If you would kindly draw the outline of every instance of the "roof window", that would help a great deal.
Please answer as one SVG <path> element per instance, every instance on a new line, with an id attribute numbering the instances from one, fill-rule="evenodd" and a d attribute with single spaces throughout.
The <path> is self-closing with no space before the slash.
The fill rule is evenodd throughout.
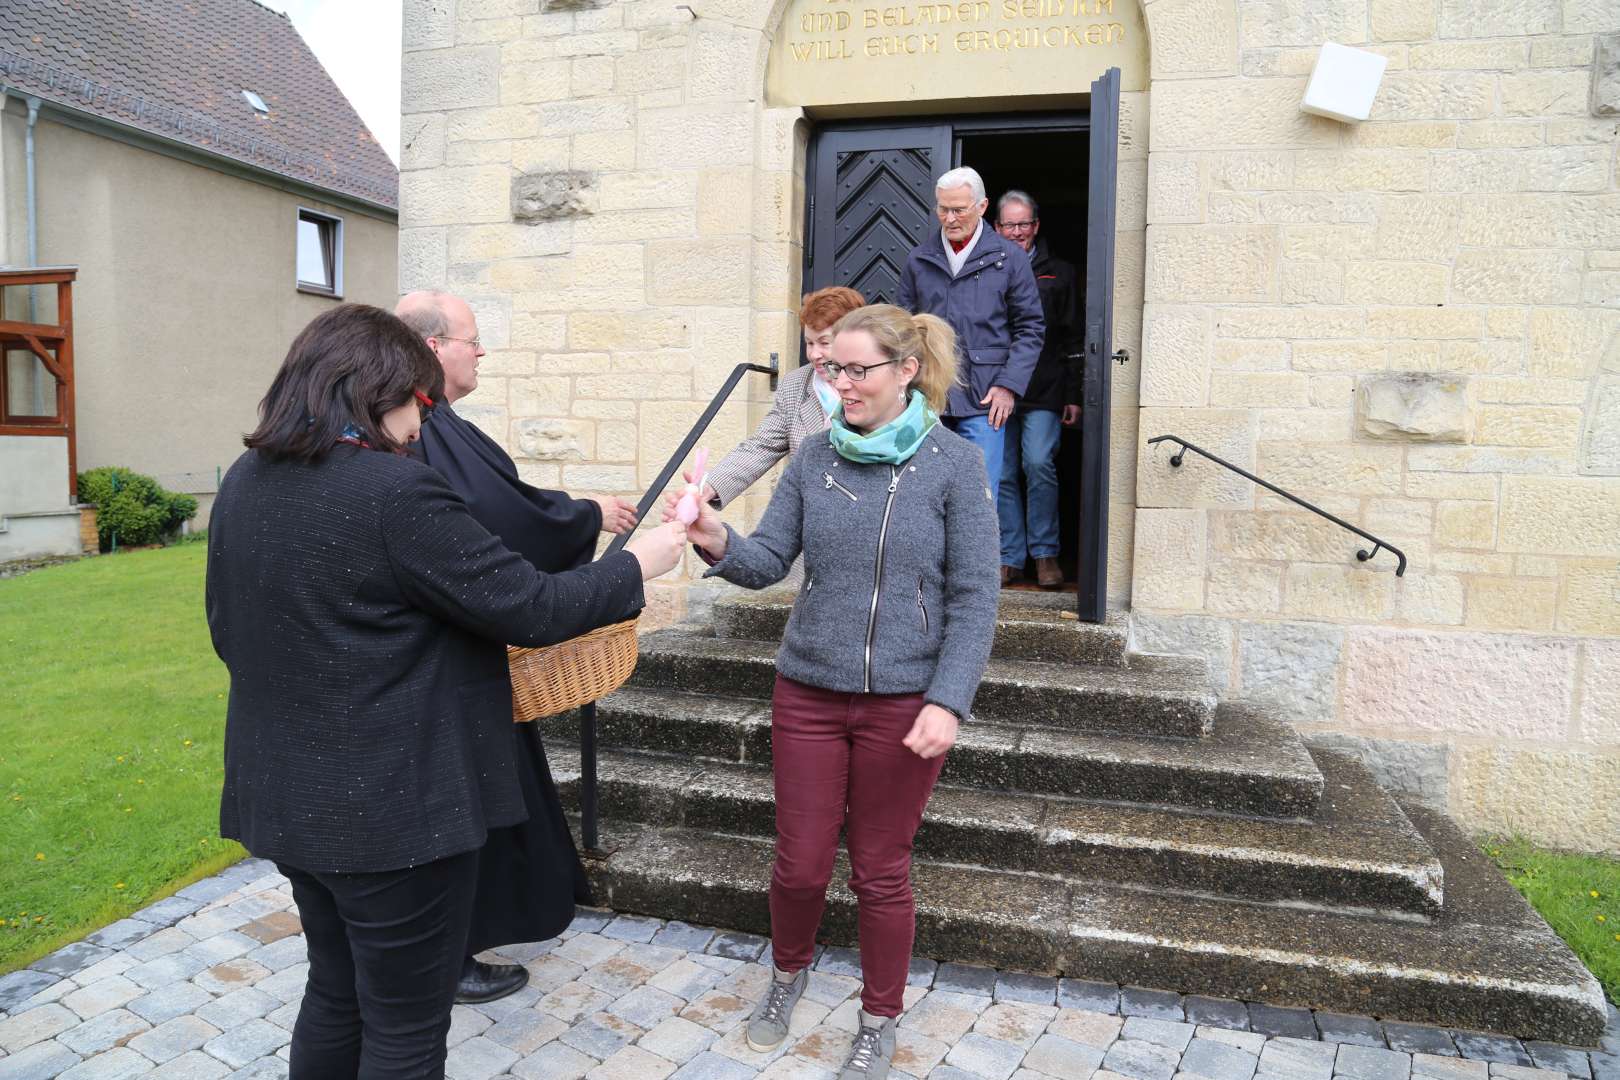
<path id="1" fill-rule="evenodd" d="M 267 116 L 269 112 L 268 106 L 262 98 L 256 93 L 250 90 L 244 89 L 241 92 L 243 97 L 256 113 L 262 116 Z"/>

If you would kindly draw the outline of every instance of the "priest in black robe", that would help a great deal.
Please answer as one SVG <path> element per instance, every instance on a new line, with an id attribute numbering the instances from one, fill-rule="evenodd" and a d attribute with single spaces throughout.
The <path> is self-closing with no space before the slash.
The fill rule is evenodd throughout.
<path id="1" fill-rule="evenodd" d="M 439 470 L 462 497 L 476 520 L 539 570 L 550 573 L 571 570 L 593 559 L 599 532 L 627 532 L 636 522 L 634 506 L 615 498 L 575 498 L 564 492 L 535 488 L 522 480 L 511 457 L 489 436 L 454 410 L 453 403 L 476 388 L 478 359 L 484 354 L 474 313 L 461 298 L 438 292 L 414 292 L 400 300 L 396 313 L 426 339 L 445 369 L 445 396 L 423 421 L 417 448 L 423 461 Z M 490 831 L 481 855 L 478 890 L 457 1002 L 492 1001 L 523 988 L 528 974 L 521 966 L 484 964 L 473 959 L 476 953 L 499 946 L 546 940 L 557 936 L 572 921 L 576 903 L 589 903 L 589 887 L 550 772 L 536 724 L 513 724 L 514 754 L 529 814 L 526 823 Z"/>

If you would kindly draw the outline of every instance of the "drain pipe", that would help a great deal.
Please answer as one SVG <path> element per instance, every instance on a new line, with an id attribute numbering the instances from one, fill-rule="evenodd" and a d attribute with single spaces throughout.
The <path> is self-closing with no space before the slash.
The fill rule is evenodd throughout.
<path id="1" fill-rule="evenodd" d="M 38 265 L 38 232 L 36 170 L 35 130 L 41 102 L 39 98 L 30 96 L 24 99 L 28 110 L 25 143 L 26 179 L 27 250 L 28 266 L 35 269 Z M 30 285 L 28 297 L 29 322 L 36 322 L 36 288 Z"/>

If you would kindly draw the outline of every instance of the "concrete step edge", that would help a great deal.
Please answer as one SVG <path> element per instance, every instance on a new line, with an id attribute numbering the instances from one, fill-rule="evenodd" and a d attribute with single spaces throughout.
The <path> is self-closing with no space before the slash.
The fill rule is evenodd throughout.
<path id="1" fill-rule="evenodd" d="M 1210 732 L 1218 699 L 1201 666 L 1196 668 L 1167 661 L 1141 671 L 1087 664 L 1058 664 L 1037 661 L 992 659 L 975 699 L 974 712 L 987 718 L 1045 724 L 1079 730 L 1109 731 L 1189 738 L 1203 737 Z M 640 640 L 640 657 L 630 685 L 698 692 L 712 691 L 766 697 L 774 680 L 777 644 L 764 641 L 722 638 L 671 629 L 648 634 Z"/>
<path id="2" fill-rule="evenodd" d="M 1606 1013 L 1601 986 L 1543 923 L 1508 912 L 1499 893 L 1512 888 L 1488 865 L 1497 882 L 1471 882 L 1432 926 L 1088 885 L 1065 885 L 1025 875 L 920 862 L 914 864 L 918 920 L 917 952 L 933 958 L 1288 1005 L 1372 1014 L 1383 1018 L 1511 1034 L 1522 1038 L 1591 1046 L 1603 1031 Z M 591 865 L 602 899 L 618 910 L 768 932 L 767 888 L 772 848 L 768 841 L 615 824 L 603 834 L 610 856 Z M 843 885 L 848 865 L 839 858 L 820 935 L 831 944 L 854 943 L 854 898 Z M 1454 825 L 1428 824 L 1449 878 L 1478 854 Z"/>
<path id="3" fill-rule="evenodd" d="M 1320 772 L 1296 734 L 1286 725 L 1241 706 L 1223 705 L 1213 735 L 1198 742 L 1018 728 L 977 720 L 962 727 L 957 748 L 946 761 L 945 782 L 980 789 L 1021 790 L 1035 794 L 1080 796 L 1093 801 L 1194 808 L 1281 819 L 1314 817 L 1325 790 Z M 627 687 L 598 702 L 598 729 L 603 747 L 673 752 L 719 760 L 764 763 L 770 759 L 769 703 L 763 701 Z M 539 721 L 547 739 L 577 740 L 578 724 L 572 713 Z"/>
<path id="4" fill-rule="evenodd" d="M 1400 812 L 1356 762 L 1345 759 L 1327 777 L 1342 797 L 1325 824 L 1282 823 L 1261 819 L 1121 807 L 1061 798 L 941 786 L 930 803 L 918 841 L 918 856 L 1069 879 L 1085 879 L 1261 902 L 1307 904 L 1331 910 L 1425 919 L 1440 912 L 1444 878 L 1438 862 Z M 643 824 L 667 824 L 740 835 L 769 836 L 774 832 L 774 801 L 769 767 L 689 760 L 667 755 L 605 751 L 598 756 L 603 818 Z M 566 806 L 577 808 L 578 746 L 554 745 L 550 761 Z"/>

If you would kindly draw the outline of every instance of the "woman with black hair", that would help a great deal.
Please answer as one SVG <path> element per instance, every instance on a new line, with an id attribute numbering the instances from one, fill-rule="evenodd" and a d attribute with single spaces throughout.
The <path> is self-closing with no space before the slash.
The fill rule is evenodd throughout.
<path id="1" fill-rule="evenodd" d="M 489 829 L 516 824 L 526 812 L 511 758 L 512 707 L 504 644 L 544 646 L 629 617 L 643 606 L 642 582 L 674 568 L 685 539 L 679 527 L 650 530 L 622 552 L 568 573 L 543 575 L 480 527 L 438 472 L 403 453 L 419 432 L 421 403 L 441 394 L 443 371 L 423 340 L 392 314 L 364 305 L 341 305 L 314 319 L 296 339 L 260 406 L 261 422 L 221 484 L 210 521 L 206 605 L 213 644 L 231 674 L 220 829 L 289 877 L 307 939 L 311 971 L 290 1048 L 293 1079 L 443 1077 L 453 992 L 462 963 L 480 848 Z"/>

